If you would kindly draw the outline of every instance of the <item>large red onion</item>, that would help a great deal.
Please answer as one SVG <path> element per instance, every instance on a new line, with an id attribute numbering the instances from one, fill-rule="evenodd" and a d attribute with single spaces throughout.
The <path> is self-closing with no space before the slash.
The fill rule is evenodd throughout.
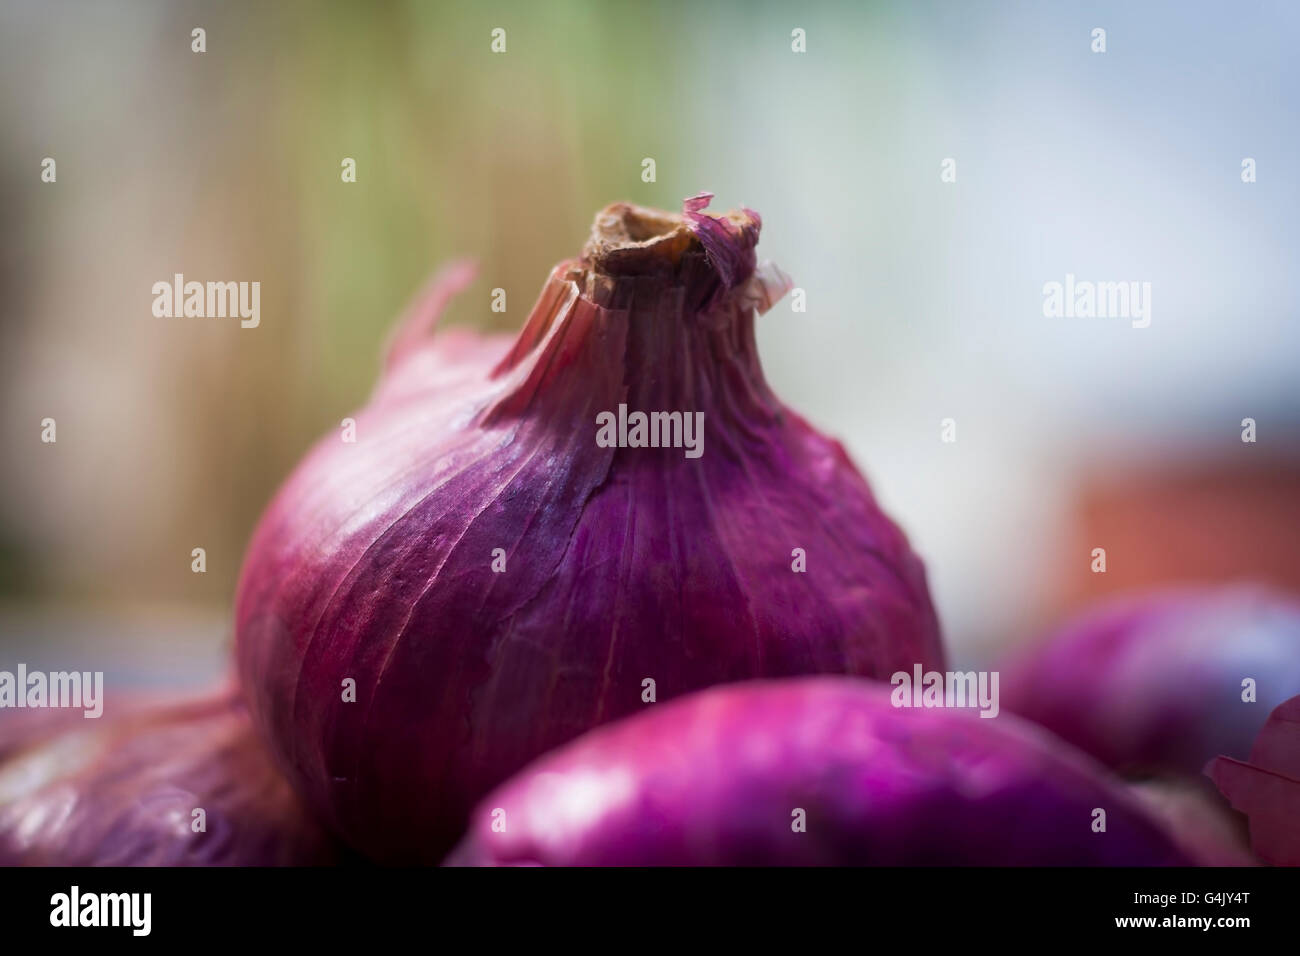
<path id="1" fill-rule="evenodd" d="M 754 264 L 760 218 L 748 209 L 713 218 L 702 195 L 676 215 L 619 203 L 601 211 L 581 257 L 555 267 L 519 337 L 495 366 L 496 345 L 461 336 L 450 351 L 422 335 L 451 287 L 469 280 L 456 269 L 396 338 L 385 375 L 370 406 L 356 415 L 356 443 L 327 435 L 280 490 L 254 535 L 238 588 L 238 664 L 256 721 L 303 793 L 353 844 L 381 860 L 437 860 L 458 836 L 474 801 L 532 758 L 596 725 L 643 707 L 649 679 L 660 700 L 715 683 L 752 677 L 828 672 L 884 677 L 896 670 L 943 665 L 937 626 L 920 563 L 838 443 L 821 435 L 777 399 L 764 381 L 754 343 L 754 317 L 789 288 L 779 270 Z M 703 413 L 702 456 L 688 458 L 684 447 L 602 447 L 597 441 L 598 414 L 627 411 Z M 346 679 L 356 681 L 356 702 L 342 700 Z"/>
<path id="2" fill-rule="evenodd" d="M 1193 862 L 1127 790 L 1093 762 L 1029 723 L 1004 715 L 986 721 L 967 711 L 897 709 L 891 705 L 889 687 L 872 682 L 826 677 L 746 683 L 711 689 L 597 730 L 537 761 L 479 803 L 465 839 L 447 861 L 454 865 L 1174 865 Z M 1093 826 L 1104 810 L 1105 832 Z"/>
<path id="3" fill-rule="evenodd" d="M 1206 762 L 1220 753 L 1243 759 L 1272 708 L 1300 691 L 1300 601 L 1253 585 L 1200 590 L 1184 589 L 1110 600 L 1080 617 L 1046 640 L 1029 648 L 1003 669 L 1001 698 L 1003 707 L 1035 721 L 1114 768 L 1136 775 L 1175 772 L 1199 777 Z M 1255 701 L 1242 700 L 1252 686 L 1242 684 L 1251 679 Z"/>
<path id="4" fill-rule="evenodd" d="M 311 819 L 258 740 L 246 712 L 231 691 L 198 700 L 145 707 L 125 700 L 113 709 L 114 716 L 85 720 L 79 711 L 43 711 L 50 719 L 24 721 L 16 733 L 3 729 L 4 756 L 0 763 L 0 865 L 118 866 L 123 865 L 320 865 L 340 862 L 347 853 Z"/>

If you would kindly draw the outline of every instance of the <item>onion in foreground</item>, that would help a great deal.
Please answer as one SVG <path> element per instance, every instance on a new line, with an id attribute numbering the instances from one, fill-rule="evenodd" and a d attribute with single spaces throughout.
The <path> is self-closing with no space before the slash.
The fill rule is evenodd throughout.
<path id="1" fill-rule="evenodd" d="M 241 576 L 236 608 L 239 672 L 255 721 L 302 793 L 353 845 L 383 862 L 437 862 L 460 834 L 474 801 L 531 759 L 595 726 L 660 699 L 747 677 L 826 673 L 884 677 L 899 669 L 942 667 L 942 649 L 922 566 L 838 443 L 819 434 L 774 396 L 763 377 L 754 342 L 754 318 L 787 291 L 788 278 L 754 258 L 760 219 L 749 209 L 714 217 L 700 195 L 678 215 L 619 203 L 600 212 L 581 257 L 555 267 L 522 331 L 507 352 L 461 335 L 451 355 L 426 334 L 441 304 L 469 279 L 463 268 L 436 284 L 412 331 L 400 329 L 375 398 L 355 419 L 355 442 L 325 437 L 282 488 L 256 529 Z"/>
<path id="2" fill-rule="evenodd" d="M 468 834 L 447 862 L 456 865 L 1181 865 L 1193 862 L 1133 796 L 1099 766 L 1033 726 L 1004 714 L 988 721 L 966 711 L 897 709 L 890 702 L 889 687 L 871 682 L 825 677 L 732 685 L 705 691 L 591 733 L 536 762 L 485 799 L 475 811 Z M 1104 811 L 1105 832 L 1097 831 L 1098 811 Z"/>

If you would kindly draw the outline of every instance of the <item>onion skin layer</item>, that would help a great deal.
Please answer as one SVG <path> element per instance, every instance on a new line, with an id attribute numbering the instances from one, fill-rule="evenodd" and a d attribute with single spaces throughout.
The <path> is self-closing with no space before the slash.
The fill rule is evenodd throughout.
<path id="1" fill-rule="evenodd" d="M 887 678 L 895 670 L 942 667 L 943 653 L 922 566 L 838 443 L 819 434 L 772 395 L 761 373 L 754 340 L 754 316 L 786 291 L 790 280 L 753 258 L 760 220 L 747 210 L 714 219 L 697 196 L 680 216 L 617 203 L 601 213 L 582 257 L 556 266 L 514 344 L 426 335 L 449 292 L 469 282 L 464 265 L 451 267 L 395 336 L 386 371 L 370 404 L 357 415 L 355 445 L 327 435 L 282 487 L 254 533 L 241 578 L 236 607 L 238 669 L 256 722 L 295 784 L 322 816 L 353 845 L 379 862 L 438 862 L 460 835 L 474 802 L 528 761 L 591 728 L 639 709 L 647 678 L 661 700 L 717 683 L 763 676 L 838 673 Z M 623 403 L 631 410 L 704 412 L 704 455 L 690 460 L 681 448 L 598 447 L 595 417 Z M 807 553 L 806 574 L 791 570 L 796 547 Z M 344 702 L 341 687 L 356 681 L 356 702 Z M 494 549 L 506 555 L 506 571 L 493 572 Z"/>
<path id="2" fill-rule="evenodd" d="M 1282 703 L 1272 712 L 1251 749 L 1249 761 L 1240 761 L 1227 756 L 1218 757 L 1207 765 L 1205 772 L 1234 807 L 1248 818 L 1251 847 L 1262 861 L 1279 866 L 1300 866 L 1300 695 Z"/>
<path id="3" fill-rule="evenodd" d="M 146 705 L 124 700 L 112 708 L 113 716 L 85 720 L 79 711 L 45 711 L 49 719 L 25 722 L 20 732 L 0 734 L 6 746 L 0 765 L 0 865 L 79 866 L 263 866 L 336 864 L 352 856 L 307 815 L 300 801 L 275 768 L 233 691 L 224 691 L 199 700 Z M 193 832 L 195 808 L 205 810 L 205 831 Z"/>
<path id="4" fill-rule="evenodd" d="M 1241 586 L 1172 590 L 1107 601 L 1072 621 L 1050 638 L 1026 650 L 1003 669 L 1002 706 L 1041 725 L 1115 769 L 1134 776 L 1176 773 L 1199 779 L 1206 762 L 1221 754 L 1244 760 L 1272 708 L 1300 692 L 1300 601 L 1258 586 Z M 1255 680 L 1256 702 L 1243 702 L 1243 679 Z"/>
<path id="5" fill-rule="evenodd" d="M 1187 865 L 1192 861 L 1125 787 L 1088 759 L 1030 724 L 1005 715 L 985 720 L 968 711 L 897 709 L 890 704 L 888 688 L 873 682 L 823 677 L 729 685 L 649 708 L 643 714 L 597 730 L 537 761 L 479 803 L 466 837 L 446 862 L 453 865 Z M 1093 832 L 1094 809 L 1106 810 L 1106 832 Z M 793 823 L 797 809 L 806 813 L 806 832 L 796 832 Z"/>

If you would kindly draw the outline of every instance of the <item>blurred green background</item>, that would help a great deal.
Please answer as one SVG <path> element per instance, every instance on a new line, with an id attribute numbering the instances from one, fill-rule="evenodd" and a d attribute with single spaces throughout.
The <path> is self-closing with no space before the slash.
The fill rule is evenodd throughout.
<path id="1" fill-rule="evenodd" d="M 390 322 L 438 262 L 470 254 L 483 272 L 446 320 L 505 331 L 520 327 L 551 265 L 579 250 L 596 209 L 619 198 L 669 208 L 707 188 L 718 210 L 748 204 L 765 217 L 761 250 L 809 292 L 806 315 L 780 305 L 760 323 L 760 347 L 777 393 L 846 444 L 928 563 L 937 603 L 959 660 L 1027 632 L 1094 591 L 1179 578 L 1261 577 L 1294 587 L 1296 555 L 1276 533 L 1296 518 L 1296 303 L 1297 9 L 1290 4 L 760 3 L 5 3 L 0 8 L 0 164 L 4 493 L 0 506 L 0 667 L 69 633 L 115 657 L 115 643 L 144 639 L 165 672 L 178 656 L 219 662 L 238 565 L 259 510 L 308 445 L 366 399 Z M 1063 274 L 1154 282 L 1153 325 L 1044 319 L 1040 288 Z M 261 323 L 152 317 L 152 284 L 179 272 L 198 280 L 261 281 Z M 1088 549 L 1127 533 L 1131 539 L 1105 584 L 1088 577 Z M 1194 506 L 1177 504 L 1164 527 L 1134 530 L 1190 474 Z M 1243 415 L 1263 421 L 1259 447 L 1237 440 Z M 1260 182 L 1241 184 L 1240 157 L 1260 156 Z M 957 418 L 959 442 L 940 444 L 939 421 Z M 58 443 L 40 444 L 40 420 L 57 419 Z M 1092 54 L 1089 33 L 1107 27 L 1110 51 Z M 507 289 L 508 312 L 489 311 L 492 287 Z M 40 162 L 57 159 L 58 184 L 41 183 Z M 207 549 L 207 573 L 191 573 L 191 548 Z M 957 158 L 957 183 L 939 181 L 943 158 Z M 357 160 L 358 182 L 340 182 L 342 158 Z M 192 28 L 206 29 L 206 53 L 191 52 Z M 657 182 L 641 181 L 642 158 L 656 159 Z M 806 30 L 807 53 L 791 52 L 793 28 Z M 489 49 L 495 27 L 506 29 L 506 53 Z"/>

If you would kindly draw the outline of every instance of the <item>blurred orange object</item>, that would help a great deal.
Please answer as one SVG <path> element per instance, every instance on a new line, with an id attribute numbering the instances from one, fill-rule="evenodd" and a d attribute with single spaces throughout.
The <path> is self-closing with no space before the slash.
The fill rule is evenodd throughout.
<path id="1" fill-rule="evenodd" d="M 1107 572 L 1070 575 L 1064 603 L 1072 608 L 1113 592 L 1149 589 L 1168 584 L 1252 580 L 1300 593 L 1300 461 L 1260 457 L 1250 462 L 1215 460 L 1170 461 L 1156 465 L 1112 466 L 1085 484 L 1077 509 L 1079 533 L 1086 549 L 1105 548 Z"/>

